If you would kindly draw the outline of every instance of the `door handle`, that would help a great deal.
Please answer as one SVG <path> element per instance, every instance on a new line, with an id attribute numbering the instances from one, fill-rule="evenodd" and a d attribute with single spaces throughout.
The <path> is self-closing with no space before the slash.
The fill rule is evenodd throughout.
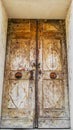
<path id="1" fill-rule="evenodd" d="M 29 79 L 32 80 L 33 80 L 33 70 L 30 70 L 30 75 Z"/>
<path id="2" fill-rule="evenodd" d="M 15 78 L 17 79 L 21 79 L 22 77 L 22 73 L 21 72 L 17 72 L 16 74 L 15 72 Z"/>
<path id="3" fill-rule="evenodd" d="M 57 74 L 55 72 L 51 72 L 50 75 L 51 80 L 52 79 L 56 79 L 57 78 Z"/>
<path id="4" fill-rule="evenodd" d="M 42 72 L 43 71 L 39 70 L 39 74 L 42 74 Z"/>
<path id="5" fill-rule="evenodd" d="M 34 62 L 33 64 L 33 67 L 37 67 L 40 68 L 40 63 L 37 64 L 37 66 Z"/>

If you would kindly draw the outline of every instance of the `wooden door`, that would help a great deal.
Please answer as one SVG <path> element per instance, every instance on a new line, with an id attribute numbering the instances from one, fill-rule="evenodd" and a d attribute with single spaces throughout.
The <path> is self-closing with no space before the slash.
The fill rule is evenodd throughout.
<path id="1" fill-rule="evenodd" d="M 36 30 L 35 25 L 36 27 L 36 22 L 33 20 L 10 20 L 9 22 L 8 35 L 7 54 L 6 58 L 5 77 L 4 84 L 3 97 L 2 116 L 2 127 L 9 128 L 33 128 L 34 119 L 35 111 L 35 74 L 34 65 L 36 60 L 35 53 L 36 53 L 35 51 L 36 41 L 35 43 Z"/>
<path id="2" fill-rule="evenodd" d="M 4 84 L 3 94 L 2 113 L 2 118 L 1 127 L 4 128 L 36 128 L 68 128 L 70 127 L 69 116 L 69 101 L 68 94 L 69 96 L 68 85 L 67 64 L 67 54 L 66 50 L 65 31 L 65 27 L 64 20 L 37 20 L 39 21 L 33 20 L 18 20 L 14 19 L 16 20 L 9 20 L 8 35 L 6 57 L 5 75 Z"/>
<path id="3" fill-rule="evenodd" d="M 68 91 L 67 71 L 67 57 L 66 50 L 65 31 L 65 26 L 64 21 L 57 20 L 51 21 L 53 20 L 40 20 L 38 24 L 38 45 L 39 53 L 38 62 L 40 65 L 38 72 L 38 127 L 41 128 L 69 128 L 69 116 Z"/>

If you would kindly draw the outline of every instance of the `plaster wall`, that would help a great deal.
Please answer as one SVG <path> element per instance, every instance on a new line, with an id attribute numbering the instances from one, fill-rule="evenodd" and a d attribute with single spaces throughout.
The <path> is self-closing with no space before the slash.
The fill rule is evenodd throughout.
<path id="1" fill-rule="evenodd" d="M 5 7 L 8 14 L 8 17 L 11 18 L 18 18 L 33 19 L 49 19 L 47 18 L 52 19 L 64 19 L 66 16 L 67 11 L 69 7 L 71 0 L 2 0 L 2 3 L 3 1 Z"/>
<path id="2" fill-rule="evenodd" d="M 1 116 L 1 112 L 2 98 L 2 92 L 3 84 L 4 70 L 5 57 L 6 43 L 7 29 L 7 22 L 8 24 L 7 20 L 8 20 L 6 12 L 1 1 L 1 0 L 0 1 L 0 118 Z"/>
<path id="3" fill-rule="evenodd" d="M 67 56 L 68 60 L 68 73 L 69 87 L 69 94 L 70 108 L 70 113 L 71 125 L 71 129 L 73 129 L 73 0 L 72 1 L 72 2 L 67 14 L 66 19 L 66 33 L 67 47 L 67 54 L 68 58 Z"/>

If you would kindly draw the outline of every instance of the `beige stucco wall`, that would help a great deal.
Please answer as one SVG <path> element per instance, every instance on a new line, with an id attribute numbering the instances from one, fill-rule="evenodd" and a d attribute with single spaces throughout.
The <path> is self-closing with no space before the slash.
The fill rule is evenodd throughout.
<path id="1" fill-rule="evenodd" d="M 67 54 L 68 58 L 68 72 L 69 86 L 69 94 L 70 108 L 70 113 L 71 125 L 71 129 L 73 129 L 73 0 L 72 1 L 72 2 L 68 11 L 66 19 L 66 32 L 67 46 L 67 50 L 68 56 Z"/>
<path id="2" fill-rule="evenodd" d="M 5 54 L 5 49 L 6 51 L 5 47 L 6 49 L 6 42 L 7 28 L 7 22 L 8 24 L 7 20 L 8 21 L 6 12 L 1 1 L 1 0 L 0 1 L 0 118 L 1 116 L 1 112 L 2 98 L 2 92 L 3 84 L 4 70 Z"/>

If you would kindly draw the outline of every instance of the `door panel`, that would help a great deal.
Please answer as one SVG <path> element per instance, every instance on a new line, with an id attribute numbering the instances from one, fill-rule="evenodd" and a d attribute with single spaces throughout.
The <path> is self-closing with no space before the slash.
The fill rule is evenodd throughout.
<path id="1" fill-rule="evenodd" d="M 35 34 L 31 40 L 28 34 L 32 35 L 31 30 L 28 29 L 30 29 L 32 24 L 33 24 L 33 27 L 32 32 L 35 33 L 37 32 L 33 31 L 35 27 L 35 21 L 29 22 L 31 21 L 22 21 L 22 26 L 20 21 L 19 25 L 18 23 L 14 23 L 12 22 L 10 26 L 11 28 L 12 33 L 9 34 L 8 38 L 9 38 L 8 42 L 7 55 L 6 64 L 5 77 L 4 88 L 3 99 L 2 122 L 3 128 L 6 124 L 7 129 L 8 127 L 23 128 L 33 128 L 34 119 L 35 113 L 35 72 L 33 64 L 35 64 L 36 59 L 35 54 L 35 49 L 36 45 L 35 38 Z M 26 38 L 22 36 L 21 39 L 18 35 L 21 33 L 27 33 L 28 37 Z"/>
<path id="2" fill-rule="evenodd" d="M 30 60 L 29 62 L 30 58 L 29 59 L 30 55 L 30 46 L 31 42 L 30 44 L 30 39 L 12 39 L 10 47 L 10 69 L 13 70 L 21 70 L 22 69 L 26 70 L 29 68 Z"/>
<path id="3" fill-rule="evenodd" d="M 66 50 L 66 44 L 64 39 L 65 39 L 64 29 L 63 24 L 65 23 L 60 23 L 60 21 L 55 21 L 55 22 L 46 20 L 48 21 L 45 22 L 43 19 L 43 21 L 39 21 L 39 34 L 38 32 L 39 38 L 39 58 L 38 60 L 40 64 L 40 67 L 38 71 L 39 75 L 38 84 L 38 121 L 38 127 L 41 128 L 68 128 L 69 126 L 69 120 L 68 95 L 67 77 L 67 67 Z"/>
<path id="4" fill-rule="evenodd" d="M 50 70 L 61 71 L 62 69 L 62 61 L 61 57 L 62 59 L 61 54 L 61 45 L 60 40 L 54 39 L 44 39 L 43 42 L 43 53 L 42 51 L 43 55 L 43 70 Z"/>
<path id="5" fill-rule="evenodd" d="M 63 105 L 64 100 L 63 102 L 64 98 L 63 100 L 64 95 L 63 92 L 64 94 L 63 90 L 63 86 L 62 88 L 63 84 L 61 80 L 59 81 L 54 81 L 50 80 L 50 81 L 43 80 L 43 91 L 42 89 L 43 93 L 43 98 L 42 96 L 43 100 L 43 105 L 42 103 L 43 107 L 43 110 L 44 108 L 47 112 L 48 110 L 46 109 L 52 109 L 50 110 L 54 109 L 58 108 L 56 109 L 60 109 L 64 106 Z M 58 85 L 59 87 L 60 88 L 57 87 Z"/>

